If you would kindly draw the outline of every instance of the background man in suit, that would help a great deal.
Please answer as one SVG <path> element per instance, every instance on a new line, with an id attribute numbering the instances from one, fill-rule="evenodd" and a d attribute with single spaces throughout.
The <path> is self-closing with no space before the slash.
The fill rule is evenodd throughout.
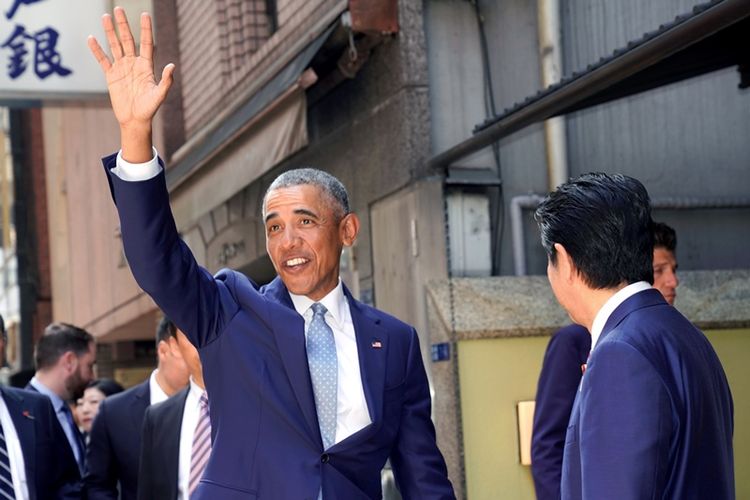
<path id="1" fill-rule="evenodd" d="M 166 316 L 160 321 L 156 334 L 157 367 L 146 381 L 102 402 L 91 430 L 87 461 L 88 469 L 84 479 L 88 500 L 134 500 L 137 494 L 140 446 L 144 414 L 148 406 L 162 402 L 186 386 L 188 379 L 188 368 L 178 346 L 176 328 Z"/>
<path id="2" fill-rule="evenodd" d="M 178 330 L 177 337 L 179 346 L 190 372 L 190 385 L 162 403 L 149 407 L 145 414 L 142 439 L 138 491 L 139 500 L 161 499 L 166 500 L 189 499 L 198 483 L 210 453 L 210 424 L 208 414 L 201 420 L 202 398 L 206 398 L 201 364 L 198 352 L 183 333 Z"/>
<path id="3" fill-rule="evenodd" d="M 65 438 L 49 398 L 31 391 L 27 391 L 14 388 L 0 387 L 0 498 L 10 498 L 36 500 L 59 498 L 80 499 L 80 478 L 78 468 L 69 446 L 50 446 L 50 443 L 63 443 Z M 0 315 L 0 366 L 5 362 L 6 333 L 3 319 Z"/>
<path id="4" fill-rule="evenodd" d="M 561 488 L 562 499 L 734 498 L 732 438 L 733 428 L 732 399 L 723 369 L 708 339 L 648 284 L 653 280 L 653 240 L 648 193 L 640 182 L 622 175 L 586 174 L 559 187 L 542 202 L 535 213 L 549 261 L 547 274 L 555 296 L 574 321 L 591 331 L 593 348 L 575 400 L 565 442 Z"/>
<path id="5" fill-rule="evenodd" d="M 141 52 L 138 56 L 123 9 L 115 8 L 119 39 L 109 15 L 102 22 L 114 58 L 111 62 L 92 36 L 88 43 L 105 73 L 115 114 L 121 126 L 122 153 L 105 158 L 105 167 L 119 212 L 128 261 L 136 279 L 200 350 L 213 430 L 213 452 L 193 499 L 288 498 L 358 499 L 381 497 L 380 472 L 389 456 L 404 498 L 455 498 L 430 418 L 431 399 L 415 329 L 384 313 L 356 301 L 339 280 L 339 263 L 342 247 L 354 244 L 360 221 L 349 209 L 347 192 L 338 180 L 323 172 L 311 169 L 292 171 L 277 178 L 267 192 L 263 204 L 267 249 L 279 277 L 262 288 L 240 274 L 226 269 L 214 277 L 198 266 L 188 247 L 179 239 L 171 213 L 163 171 L 152 151 L 151 123 L 170 86 L 174 65 L 167 66 L 158 85 L 153 76 L 151 20 L 147 13 L 141 16 Z"/>
<path id="6" fill-rule="evenodd" d="M 35 347 L 35 360 L 36 372 L 26 388 L 44 394 L 50 398 L 61 426 L 67 439 L 59 445 L 69 444 L 82 475 L 85 470 L 85 446 L 83 437 L 74 421 L 68 402 L 75 401 L 81 397 L 86 386 L 94 377 L 94 365 L 96 361 L 96 348 L 94 338 L 85 330 L 66 323 L 52 323 L 47 328 Z"/>
<path id="7" fill-rule="evenodd" d="M 565 438 L 572 408 L 585 364 L 591 351 L 591 334 L 584 326 L 573 324 L 565 327 L 553 334 L 546 350 L 537 389 L 532 441 L 532 473 L 538 500 L 557 500 L 560 495 L 560 485 Z M 674 304 L 678 282 L 676 274 L 677 264 L 675 255 L 676 247 L 676 235 L 674 229 L 663 223 L 653 223 L 654 248 L 652 262 L 654 273 L 653 287 L 660 291 L 670 305 Z"/>

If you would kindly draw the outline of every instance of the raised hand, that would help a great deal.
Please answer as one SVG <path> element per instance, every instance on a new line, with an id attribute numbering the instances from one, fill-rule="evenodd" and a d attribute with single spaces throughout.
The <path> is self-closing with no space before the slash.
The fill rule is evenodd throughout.
<path id="1" fill-rule="evenodd" d="M 112 55 L 111 61 L 96 39 L 90 35 L 88 39 L 88 46 L 104 72 L 114 113 L 120 125 L 122 137 L 123 157 L 130 162 L 140 163 L 151 159 L 151 126 L 154 115 L 165 99 L 173 80 L 174 64 L 169 64 L 163 69 L 160 82 L 156 83 L 153 68 L 153 39 L 151 19 L 147 12 L 140 15 L 140 54 L 136 54 L 136 46 L 124 10 L 120 7 L 115 7 L 114 16 L 120 35 L 118 39 L 112 18 L 108 13 L 103 16 L 102 23 Z"/>

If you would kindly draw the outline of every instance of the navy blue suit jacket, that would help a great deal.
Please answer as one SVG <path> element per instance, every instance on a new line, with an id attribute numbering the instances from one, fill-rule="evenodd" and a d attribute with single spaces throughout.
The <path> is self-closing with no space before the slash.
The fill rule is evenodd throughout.
<path id="1" fill-rule="evenodd" d="M 91 429 L 89 445 L 87 449 L 87 459 L 88 469 L 84 481 L 88 500 L 135 500 L 137 491 L 141 432 L 144 414 L 150 403 L 149 378 L 146 381 L 123 392 L 109 397 L 102 401 Z"/>
<path id="2" fill-rule="evenodd" d="M 115 165 L 114 155 L 103 160 L 118 209 L 126 254 L 136 280 L 199 349 L 211 408 L 213 452 L 194 498 L 200 500 L 219 498 L 226 500 L 259 498 L 316 500 L 321 487 L 325 500 L 381 499 L 380 471 L 389 457 L 403 498 L 452 499 L 454 495 L 443 458 L 436 445 L 434 426 L 430 420 L 431 398 L 415 329 L 398 320 L 357 301 L 345 290 L 355 330 L 363 386 L 372 424 L 324 451 L 320 434 L 306 354 L 303 319 L 296 311 L 280 278 L 261 288 L 240 273 L 222 269 L 215 277 L 197 264 L 188 247 L 179 239 L 172 216 L 163 173 L 148 181 L 124 182 L 108 171 Z"/>
<path id="3" fill-rule="evenodd" d="M 28 492 L 31 500 L 65 499 L 81 499 L 81 486 L 78 466 L 69 446 L 59 446 L 63 441 L 68 443 L 57 418 L 51 402 L 48 397 L 35 392 L 7 387 L 0 387 L 0 392 L 5 402 L 19 439 L 24 460 Z"/>
<path id="4" fill-rule="evenodd" d="M 667 304 L 658 290 L 649 289 L 629 297 L 610 316 L 592 353 L 574 405 L 566 438 L 562 480 L 562 499 L 734 499 L 734 488 L 732 436 L 733 432 L 733 403 L 723 368 L 707 338 L 675 309 Z"/>
<path id="5" fill-rule="evenodd" d="M 531 468 L 538 500 L 559 500 L 564 446 L 567 428 L 582 373 L 582 365 L 586 363 L 591 348 L 591 336 L 588 330 L 581 325 L 573 324 L 560 329 L 551 337 L 545 354 L 537 388 L 531 448 L 532 462 Z"/>
<path id="6" fill-rule="evenodd" d="M 178 481 L 179 453 L 182 421 L 189 388 L 188 386 L 165 401 L 149 407 L 144 415 L 140 457 L 138 495 L 138 500 L 176 500 L 178 495 Z"/>

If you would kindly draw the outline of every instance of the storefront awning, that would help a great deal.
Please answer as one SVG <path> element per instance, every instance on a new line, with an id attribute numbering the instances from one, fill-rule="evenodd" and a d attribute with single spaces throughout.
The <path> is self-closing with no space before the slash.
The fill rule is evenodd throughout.
<path id="1" fill-rule="evenodd" d="M 553 117 L 569 113 L 734 65 L 739 66 L 741 87 L 750 87 L 750 0 L 715 0 L 695 7 L 691 13 L 685 14 L 617 50 L 613 54 L 545 89 L 476 126 L 473 136 L 429 160 L 427 166 L 437 169 L 448 167 L 454 162 L 530 125 Z"/>

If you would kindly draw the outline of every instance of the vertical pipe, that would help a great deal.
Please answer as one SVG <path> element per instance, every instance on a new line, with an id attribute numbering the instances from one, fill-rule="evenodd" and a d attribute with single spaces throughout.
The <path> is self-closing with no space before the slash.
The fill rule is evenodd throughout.
<path id="1" fill-rule="evenodd" d="M 560 81 L 562 76 L 561 31 L 560 26 L 560 5 L 559 0 L 537 0 L 539 51 L 542 85 L 545 88 Z M 544 121 L 544 129 L 548 175 L 548 185 L 550 192 L 569 178 L 567 159 L 565 117 L 555 117 Z"/>

